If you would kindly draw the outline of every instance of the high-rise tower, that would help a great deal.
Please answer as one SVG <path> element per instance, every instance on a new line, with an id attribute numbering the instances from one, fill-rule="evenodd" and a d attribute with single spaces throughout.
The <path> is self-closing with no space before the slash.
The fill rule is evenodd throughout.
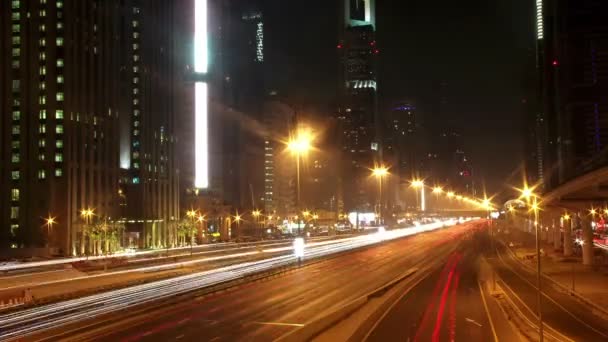
<path id="1" fill-rule="evenodd" d="M 344 203 L 345 210 L 357 210 L 369 209 L 373 207 L 373 198 L 370 197 L 368 179 L 369 168 L 378 161 L 381 153 L 380 134 L 377 106 L 377 78 L 376 57 L 380 52 L 377 45 L 375 27 L 375 4 L 373 0 L 345 0 L 343 4 L 340 33 L 340 39 L 336 47 L 338 52 L 340 63 L 339 105 L 338 112 L 341 133 L 342 161 L 341 173 Z"/>

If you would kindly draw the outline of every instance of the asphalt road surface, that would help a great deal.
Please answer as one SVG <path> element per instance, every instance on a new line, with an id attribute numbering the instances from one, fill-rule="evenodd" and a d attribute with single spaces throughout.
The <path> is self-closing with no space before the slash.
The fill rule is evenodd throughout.
<path id="1" fill-rule="evenodd" d="M 493 341 L 494 337 L 488 315 L 485 308 L 477 275 L 479 256 L 471 241 L 467 243 L 450 255 L 442 268 L 435 271 L 411 290 L 403 295 L 385 314 L 376 324 L 367 337 L 366 341 L 489 341 Z"/>
<path id="2" fill-rule="evenodd" d="M 410 269 L 452 258 L 462 239 L 478 222 L 461 225 L 385 243 L 318 262 L 270 279 L 246 284 L 225 292 L 199 297 L 192 296 L 178 304 L 136 314 L 126 311 L 112 316 L 120 320 L 105 324 L 104 318 L 98 318 L 93 322 L 83 323 L 70 327 L 47 331 L 43 335 L 33 336 L 32 339 L 56 340 L 60 338 L 82 338 L 107 341 L 196 341 L 273 340 L 301 327 L 330 310 L 350 301 L 392 280 Z M 460 281 L 464 284 L 460 287 L 465 295 L 469 290 L 469 279 L 466 275 Z M 466 264 L 459 269 L 464 274 Z M 475 315 L 474 319 L 483 320 Z M 448 306 L 446 312 L 451 312 Z"/>
<path id="3" fill-rule="evenodd" d="M 592 313 L 591 309 L 564 292 L 557 291 L 546 283 L 542 288 L 543 294 L 541 307 L 544 322 L 559 332 L 576 341 L 608 341 L 608 322 Z M 497 250 L 500 258 L 496 256 L 487 259 L 501 278 L 517 295 L 513 300 L 520 306 L 524 307 L 524 303 L 530 310 L 522 309 L 523 313 L 528 313 L 531 320 L 535 322 L 536 318 L 529 311 L 536 313 L 537 305 L 536 274 L 525 269 L 514 260 L 509 257 L 503 245 L 498 245 Z"/>

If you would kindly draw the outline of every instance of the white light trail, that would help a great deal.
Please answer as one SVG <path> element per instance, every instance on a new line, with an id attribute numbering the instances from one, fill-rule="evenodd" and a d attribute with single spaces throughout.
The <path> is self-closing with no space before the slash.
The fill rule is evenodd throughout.
<path id="1" fill-rule="evenodd" d="M 74 323 L 125 309 L 133 306 L 167 298 L 240 278 L 256 273 L 291 264 L 295 261 L 294 254 L 288 254 L 257 261 L 246 262 L 187 275 L 105 292 L 76 299 L 34 307 L 0 316 L 0 340 L 20 338 L 49 329 L 56 328 L 62 325 Z M 456 220 L 447 220 L 419 226 L 382 232 L 382 240 L 373 234 L 354 237 L 343 239 L 307 244 L 304 259 L 309 259 L 379 243 L 383 240 L 390 240 L 425 232 L 456 224 Z"/>

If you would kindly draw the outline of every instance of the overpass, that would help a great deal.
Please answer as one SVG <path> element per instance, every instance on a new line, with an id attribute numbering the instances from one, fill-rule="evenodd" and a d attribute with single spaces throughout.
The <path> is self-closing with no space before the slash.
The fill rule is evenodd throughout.
<path id="1" fill-rule="evenodd" d="M 572 256 L 575 240 L 582 245 L 583 255 L 583 264 L 588 265 L 594 264 L 594 247 L 608 249 L 605 240 L 602 242 L 594 238 L 594 229 L 600 219 L 608 219 L 608 209 L 607 205 L 608 193 L 608 166 L 601 166 L 594 169 L 588 169 L 542 194 L 541 199 L 542 209 L 539 220 L 542 230 L 542 238 L 548 242 L 553 244 L 555 249 L 562 249 L 564 256 Z M 575 239 L 575 233 L 579 229 L 582 233 L 582 239 Z"/>

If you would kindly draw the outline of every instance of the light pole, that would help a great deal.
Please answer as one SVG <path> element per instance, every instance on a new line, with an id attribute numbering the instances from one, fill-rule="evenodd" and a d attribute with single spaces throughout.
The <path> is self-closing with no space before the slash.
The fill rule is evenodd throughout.
<path id="1" fill-rule="evenodd" d="M 236 223 L 237 233 L 240 229 L 240 225 L 241 217 L 237 211 L 236 214 L 234 217 L 234 222 Z"/>
<path id="2" fill-rule="evenodd" d="M 443 188 L 439 186 L 435 186 L 432 191 L 433 194 L 435 194 L 436 202 L 436 210 L 439 209 L 439 195 L 443 193 L 444 192 Z"/>
<path id="3" fill-rule="evenodd" d="M 420 191 L 420 210 L 424 212 L 426 210 L 425 197 L 425 188 L 424 181 L 419 179 L 414 179 L 416 180 L 411 181 L 411 185 L 418 193 L 418 188 Z"/>
<path id="4" fill-rule="evenodd" d="M 90 220 L 90 219 L 93 215 L 94 210 L 90 208 L 86 208 L 88 209 L 82 209 L 81 212 L 81 217 L 84 219 L 86 228 L 87 229 L 89 228 Z M 81 235 L 81 252 L 85 253 L 86 250 L 85 245 L 85 233 L 84 228 Z M 86 252 L 87 257 L 88 259 L 88 252 Z"/>
<path id="5" fill-rule="evenodd" d="M 57 223 L 55 217 L 53 217 L 49 214 L 50 215 L 46 218 L 45 219 L 45 225 L 47 228 L 47 248 L 51 246 L 50 240 L 51 238 L 51 233 L 53 224 Z"/>
<path id="6" fill-rule="evenodd" d="M 259 218 L 261 214 L 260 210 L 255 209 L 257 210 L 252 211 L 252 215 L 254 218 L 256 235 L 259 235 L 259 226 L 260 226 L 259 222 Z"/>
<path id="7" fill-rule="evenodd" d="M 187 215 L 190 219 L 189 231 L 190 239 L 190 255 L 193 255 L 193 233 L 194 219 L 196 215 L 196 211 L 194 210 L 189 210 L 188 212 L 187 210 Z"/>
<path id="8" fill-rule="evenodd" d="M 302 156 L 307 154 L 312 148 L 312 143 L 313 137 L 310 131 L 299 128 L 294 137 L 289 140 L 287 144 L 287 150 L 293 154 L 296 159 L 296 178 L 297 186 L 296 205 L 296 209 L 299 213 L 300 203 L 300 165 Z"/>
<path id="9" fill-rule="evenodd" d="M 382 212 L 383 207 L 382 196 L 382 186 L 383 178 L 388 175 L 388 168 L 384 166 L 380 166 L 373 169 L 372 170 L 372 176 L 373 176 L 377 179 L 378 183 L 378 224 L 382 224 L 383 217 Z"/>
<path id="10" fill-rule="evenodd" d="M 540 235 L 539 212 L 540 208 L 536 196 L 533 197 L 533 202 L 530 208 L 531 208 L 534 214 L 534 219 L 536 247 L 537 269 L 537 304 L 538 308 L 539 330 L 539 337 L 541 342 L 544 340 L 543 331 L 543 322 L 541 306 L 542 306 L 541 273 L 541 265 L 540 242 Z"/>

